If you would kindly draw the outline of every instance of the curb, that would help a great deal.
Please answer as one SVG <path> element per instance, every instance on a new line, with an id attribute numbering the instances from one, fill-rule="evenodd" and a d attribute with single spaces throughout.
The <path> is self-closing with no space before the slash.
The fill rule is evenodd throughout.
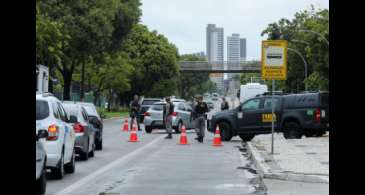
<path id="1" fill-rule="evenodd" d="M 255 147 L 250 142 L 246 142 L 247 150 L 248 153 L 250 157 L 253 161 L 258 170 L 259 175 L 264 178 L 271 179 L 283 180 L 300 182 L 313 183 L 329 183 L 329 177 L 327 176 L 315 175 L 299 173 L 293 173 L 282 171 L 272 171 L 265 162 L 265 160 L 259 153 Z"/>

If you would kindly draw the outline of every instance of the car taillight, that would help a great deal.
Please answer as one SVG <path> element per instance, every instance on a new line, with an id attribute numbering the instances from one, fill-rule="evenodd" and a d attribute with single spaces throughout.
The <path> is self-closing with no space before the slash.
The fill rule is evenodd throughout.
<path id="1" fill-rule="evenodd" d="M 75 123 L 73 126 L 75 132 L 78 133 L 83 133 L 85 130 L 84 126 L 83 126 L 79 123 Z"/>
<path id="2" fill-rule="evenodd" d="M 179 114 L 176 112 L 172 112 L 172 116 L 177 116 Z"/>
<path id="3" fill-rule="evenodd" d="M 145 112 L 144 115 L 145 116 L 150 116 L 150 113 L 149 112 Z"/>
<path id="4" fill-rule="evenodd" d="M 320 122 L 321 118 L 321 110 L 317 108 L 315 111 L 315 122 Z"/>
<path id="5" fill-rule="evenodd" d="M 59 135 L 59 130 L 57 126 L 56 125 L 52 125 L 48 127 L 48 135 L 47 139 L 48 141 L 57 140 Z"/>

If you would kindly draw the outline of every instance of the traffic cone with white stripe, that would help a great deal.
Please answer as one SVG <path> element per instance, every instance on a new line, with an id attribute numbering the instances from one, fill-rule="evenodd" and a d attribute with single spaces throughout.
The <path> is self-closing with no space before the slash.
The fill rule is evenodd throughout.
<path id="1" fill-rule="evenodd" d="M 219 126 L 217 125 L 215 133 L 213 142 L 212 146 L 223 146 L 221 142 L 220 131 Z"/>
<path id="2" fill-rule="evenodd" d="M 129 132 L 129 126 L 128 122 L 129 124 L 128 119 L 127 117 L 124 122 L 124 124 L 122 130 L 123 131 L 127 132 L 128 130 Z"/>
<path id="3" fill-rule="evenodd" d="M 186 129 L 184 125 L 182 125 L 180 138 L 180 142 L 179 145 L 189 145 L 188 142 L 186 133 Z"/>
<path id="4" fill-rule="evenodd" d="M 134 122 L 132 125 L 132 128 L 130 136 L 129 142 L 138 142 L 137 132 L 137 128 Z"/>

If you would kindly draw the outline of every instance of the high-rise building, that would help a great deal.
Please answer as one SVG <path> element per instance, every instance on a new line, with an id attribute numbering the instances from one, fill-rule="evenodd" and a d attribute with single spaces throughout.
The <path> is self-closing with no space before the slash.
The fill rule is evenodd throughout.
<path id="1" fill-rule="evenodd" d="M 247 52 L 246 47 L 246 40 L 245 38 L 241 38 L 240 41 L 240 60 L 242 61 L 246 61 L 246 50 Z"/>
<path id="2" fill-rule="evenodd" d="M 206 30 L 206 50 L 208 63 L 212 64 L 213 68 L 219 68 L 219 69 L 223 68 L 224 58 L 224 30 L 223 28 L 219 28 L 214 24 L 208 24 Z M 214 74 L 210 74 L 210 77 L 212 81 L 216 83 L 218 91 L 222 92 L 223 88 L 224 88 L 223 81 L 223 73 L 216 73 Z"/>

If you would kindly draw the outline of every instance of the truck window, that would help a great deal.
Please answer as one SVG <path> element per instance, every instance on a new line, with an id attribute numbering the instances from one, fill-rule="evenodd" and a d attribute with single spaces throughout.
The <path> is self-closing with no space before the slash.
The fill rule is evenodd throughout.
<path id="1" fill-rule="evenodd" d="M 278 99 L 274 98 L 276 99 L 271 98 L 267 98 L 266 100 L 265 98 L 264 105 L 264 109 L 272 109 L 272 108 L 273 102 L 276 108 L 278 104 Z"/>
<path id="2" fill-rule="evenodd" d="M 248 101 L 242 105 L 242 110 L 246 110 L 244 111 L 251 110 L 255 110 L 259 109 L 260 101 L 260 99 L 253 99 Z"/>

